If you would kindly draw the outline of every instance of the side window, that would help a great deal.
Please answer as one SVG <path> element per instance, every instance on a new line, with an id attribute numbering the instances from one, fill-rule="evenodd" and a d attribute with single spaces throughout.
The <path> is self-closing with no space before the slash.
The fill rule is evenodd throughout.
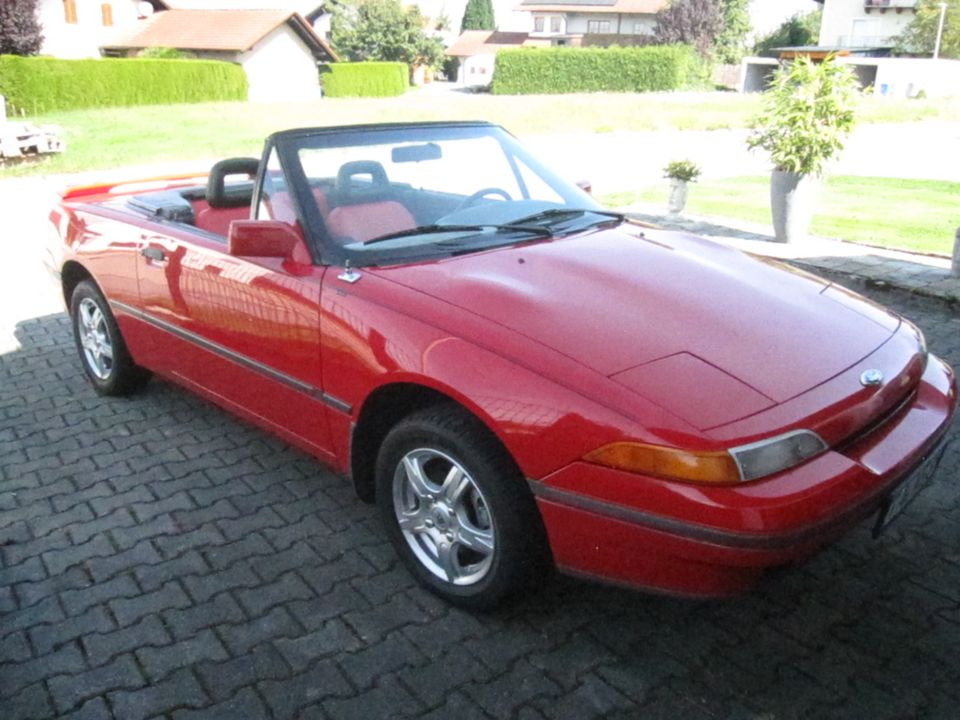
<path id="1" fill-rule="evenodd" d="M 261 187 L 261 191 L 257 206 L 257 219 L 278 220 L 293 225 L 298 221 L 293 199 L 291 195 L 275 148 L 269 157 Z"/>

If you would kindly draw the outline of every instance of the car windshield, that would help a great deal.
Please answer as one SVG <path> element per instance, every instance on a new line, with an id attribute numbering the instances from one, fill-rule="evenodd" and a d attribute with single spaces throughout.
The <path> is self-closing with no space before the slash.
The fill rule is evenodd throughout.
<path id="1" fill-rule="evenodd" d="M 355 265 L 388 264 L 467 253 L 520 242 L 540 241 L 622 219 L 604 211 L 585 191 L 546 168 L 500 127 L 484 124 L 429 124 L 413 126 L 376 126 L 306 133 L 289 138 L 298 167 L 309 184 L 321 241 L 334 247 Z"/>

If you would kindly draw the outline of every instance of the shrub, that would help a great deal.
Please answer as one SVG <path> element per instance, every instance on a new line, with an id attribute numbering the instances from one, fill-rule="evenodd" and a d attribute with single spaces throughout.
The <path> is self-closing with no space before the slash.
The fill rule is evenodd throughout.
<path id="1" fill-rule="evenodd" d="M 124 59 L 65 60 L 43 57 L 0 56 L 0 94 L 5 95 L 11 104 L 33 114 L 96 107 L 121 107 L 143 105 L 231 100 L 245 100 L 247 96 L 247 79 L 242 67 L 230 63 L 211 61 Z"/>
<path id="2" fill-rule="evenodd" d="M 826 163 L 839 153 L 854 125 L 857 90 L 856 78 L 849 67 L 838 64 L 832 54 L 821 63 L 815 63 L 808 57 L 801 57 L 776 71 L 771 88 L 764 93 L 762 112 L 751 121 L 752 128 L 746 144 L 751 148 L 760 148 L 769 152 L 775 168 L 786 173 L 821 175 Z"/>
<path id="3" fill-rule="evenodd" d="M 702 75 L 702 63 L 693 49 L 687 46 L 658 46 L 652 47 L 573 48 L 564 47 L 505 50 L 497 53 L 492 85 L 493 94 L 520 94 L 594 92 L 634 92 L 676 90 L 696 82 Z"/>
<path id="4" fill-rule="evenodd" d="M 693 161 L 687 160 L 670 161 L 663 169 L 664 177 L 668 179 L 686 182 L 696 182 L 701 174 L 701 169 Z"/>
<path id="5" fill-rule="evenodd" d="M 322 75 L 323 91 L 329 97 L 383 97 L 401 95 L 406 91 L 409 85 L 409 68 L 404 62 L 366 62 L 348 63 L 340 62 L 329 65 Z"/>

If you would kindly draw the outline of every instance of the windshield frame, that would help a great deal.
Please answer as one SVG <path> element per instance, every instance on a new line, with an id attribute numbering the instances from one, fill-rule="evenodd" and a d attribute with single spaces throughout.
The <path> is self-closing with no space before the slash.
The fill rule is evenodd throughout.
<path id="1" fill-rule="evenodd" d="M 265 145 L 264 158 L 275 147 L 304 232 L 314 258 L 327 265 L 362 267 L 376 265 L 393 265 L 441 259 L 466 252 L 461 248 L 456 253 L 430 242 L 401 248 L 370 245 L 343 246 L 331 238 L 312 194 L 309 179 L 301 161 L 301 152 L 305 150 L 384 145 L 392 143 L 421 142 L 491 137 L 498 142 L 520 187 L 525 190 L 525 182 L 517 163 L 518 158 L 569 206 L 586 210 L 603 209 L 591 196 L 547 167 L 521 145 L 514 136 L 499 126 L 484 121 L 374 124 L 288 130 L 272 134 Z M 502 245 L 531 240 L 529 234 L 504 233 Z M 477 251 L 491 248 L 490 242 L 478 243 Z M 536 237 L 541 242 L 550 238 Z"/>

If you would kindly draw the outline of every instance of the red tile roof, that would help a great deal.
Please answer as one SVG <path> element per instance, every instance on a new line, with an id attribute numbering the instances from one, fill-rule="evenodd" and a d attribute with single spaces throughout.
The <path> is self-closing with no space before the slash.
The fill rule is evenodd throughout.
<path id="1" fill-rule="evenodd" d="M 336 60 L 336 55 L 301 16 L 288 10 L 168 10 L 139 21 L 132 29 L 112 38 L 108 47 L 123 48 L 167 47 L 186 50 L 246 52 L 281 25 L 289 22 L 297 33 L 317 56 Z"/>
<path id="2" fill-rule="evenodd" d="M 447 55 L 457 57 L 469 57 L 484 54 L 494 54 L 502 49 L 534 45 L 550 45 L 549 39 L 544 40 L 532 39 L 524 32 L 507 32 L 476 30 L 463 32 L 446 51 Z"/>

